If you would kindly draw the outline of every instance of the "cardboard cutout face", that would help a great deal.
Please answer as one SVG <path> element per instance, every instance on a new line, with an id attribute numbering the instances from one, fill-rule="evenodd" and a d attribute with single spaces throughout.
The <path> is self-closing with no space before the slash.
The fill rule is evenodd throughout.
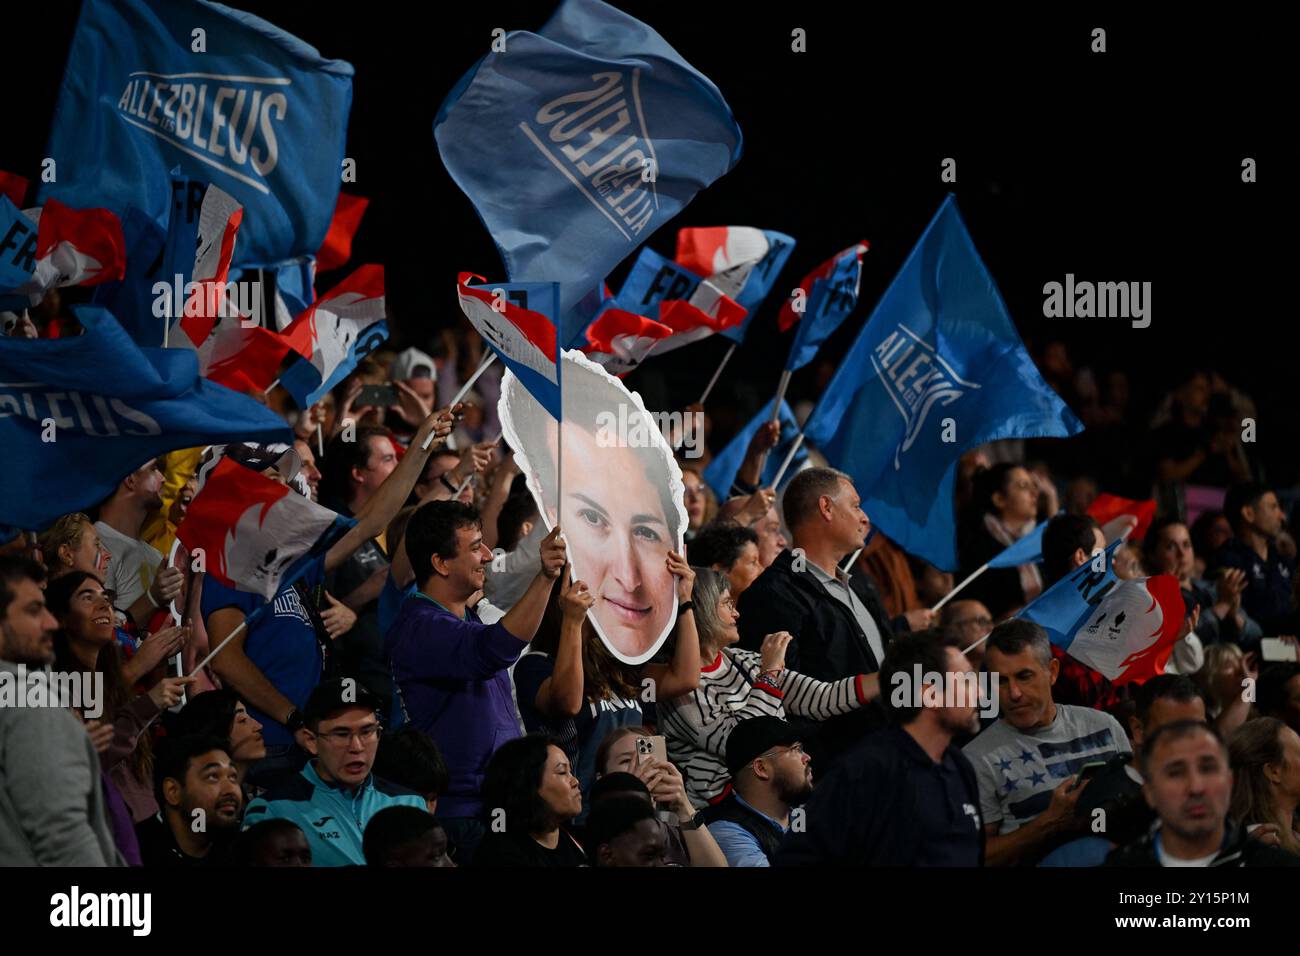
<path id="1" fill-rule="evenodd" d="M 681 474 L 666 440 L 637 395 L 578 351 L 564 352 L 561 373 L 564 430 L 509 372 L 503 380 L 499 411 L 504 437 L 513 450 L 548 529 L 559 523 L 567 544 L 574 579 L 586 582 L 596 601 L 587 616 L 614 657 L 628 664 L 644 663 L 655 654 L 675 625 L 677 613 L 676 581 L 667 568 L 668 552 L 682 552 L 686 521 Z M 563 495 L 557 506 L 557 450 L 563 448 L 561 476 Z"/>

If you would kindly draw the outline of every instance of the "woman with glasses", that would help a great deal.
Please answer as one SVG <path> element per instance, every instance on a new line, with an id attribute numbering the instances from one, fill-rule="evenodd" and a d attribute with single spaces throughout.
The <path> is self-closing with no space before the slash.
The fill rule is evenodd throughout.
<path id="1" fill-rule="evenodd" d="M 494 753 L 487 766 L 482 789 L 487 833 L 473 855 L 472 865 L 480 867 L 570 867 L 584 865 L 587 861 L 582 849 L 565 828 L 582 810 L 582 797 L 578 781 L 563 750 L 546 735 L 529 734 L 506 742 Z"/>
<path id="2" fill-rule="evenodd" d="M 1034 529 L 1040 513 L 1040 494 L 1053 501 L 1054 492 L 1049 482 L 1020 465 L 1000 463 L 975 474 L 972 503 L 959 530 L 958 548 L 961 568 L 957 577 L 964 578 Z M 1034 562 L 1012 567 L 985 570 L 963 590 L 963 598 L 982 601 L 996 620 L 1029 603 L 1043 591 L 1044 583 L 1040 570 Z M 1049 516 L 1056 507 L 1050 503 L 1045 510 Z"/>
<path id="3" fill-rule="evenodd" d="M 728 791 L 730 775 L 725 764 L 728 736 L 739 722 L 755 716 L 795 717 L 818 721 L 860 709 L 880 693 L 877 675 L 858 675 L 833 682 L 819 681 L 785 668 L 785 650 L 793 636 L 785 631 L 767 635 L 759 653 L 736 648 L 739 618 L 726 576 L 710 569 L 697 568 L 692 600 L 699 633 L 701 654 L 699 687 L 692 692 L 659 702 L 660 728 L 666 737 L 669 758 L 683 771 L 692 803 L 698 808 L 721 799 Z"/>
<path id="4" fill-rule="evenodd" d="M 147 693 L 139 694 L 124 675 L 120 650 L 114 638 L 112 594 L 93 573 L 74 570 L 51 581 L 46 590 L 46 604 L 61 626 L 54 636 L 55 657 L 54 674 L 66 675 L 75 697 L 68 702 L 84 720 L 99 753 L 105 793 L 112 816 L 116 841 L 129 861 L 136 845 L 132 825 L 159 812 L 152 787 L 152 745 L 147 729 L 161 712 L 179 701 L 188 678 L 167 678 L 155 684 Z"/>

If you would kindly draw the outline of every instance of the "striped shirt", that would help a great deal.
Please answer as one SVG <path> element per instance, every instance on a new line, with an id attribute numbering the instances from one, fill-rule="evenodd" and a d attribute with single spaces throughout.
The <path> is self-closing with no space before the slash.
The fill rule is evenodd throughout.
<path id="1" fill-rule="evenodd" d="M 725 763 L 726 743 L 738 721 L 757 716 L 794 717 L 823 720 L 855 710 L 865 705 L 861 675 L 826 683 L 785 669 L 774 682 L 762 673 L 760 653 L 728 647 L 708 666 L 701 669 L 698 689 L 659 704 L 659 726 L 666 739 L 669 758 L 684 774 L 689 798 L 697 808 L 715 801 L 725 793 L 731 777 Z"/>

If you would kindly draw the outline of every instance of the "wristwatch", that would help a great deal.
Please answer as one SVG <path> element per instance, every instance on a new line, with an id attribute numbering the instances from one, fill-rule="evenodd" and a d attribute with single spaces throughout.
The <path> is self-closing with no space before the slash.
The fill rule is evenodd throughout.
<path id="1" fill-rule="evenodd" d="M 693 601 L 686 601 L 679 604 L 678 611 L 678 616 L 679 616 L 687 611 L 693 611 L 694 607 Z"/>
<path id="2" fill-rule="evenodd" d="M 295 733 L 305 726 L 305 720 L 300 710 L 295 707 L 284 720 L 284 725 L 291 733 Z"/>
<path id="3" fill-rule="evenodd" d="M 689 831 L 696 830 L 705 824 L 705 821 L 700 813 L 696 812 L 689 821 L 678 824 L 680 831 Z"/>

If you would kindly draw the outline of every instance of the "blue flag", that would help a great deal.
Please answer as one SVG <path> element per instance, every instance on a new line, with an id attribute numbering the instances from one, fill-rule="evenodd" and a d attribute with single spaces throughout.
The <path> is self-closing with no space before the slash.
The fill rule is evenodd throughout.
<path id="1" fill-rule="evenodd" d="M 632 251 L 738 161 L 742 135 L 720 91 L 649 26 L 598 0 L 565 0 L 539 32 L 515 31 L 504 36 L 505 51 L 486 54 L 453 88 L 434 119 L 434 136 L 448 172 L 474 204 L 499 249 L 510 281 L 560 282 L 560 314 L 566 316 L 563 341 L 575 338 L 567 316 Z"/>
<path id="2" fill-rule="evenodd" d="M 240 441 L 292 443 L 292 434 L 283 419 L 257 402 L 199 377 L 196 353 L 189 350 L 140 348 L 102 306 L 78 305 L 72 311 L 85 330 L 82 336 L 52 340 L 0 338 L 0 445 L 5 451 L 5 468 L 0 469 L 0 523 L 40 531 L 64 513 L 86 510 L 106 499 L 124 477 L 155 456 L 174 449 Z"/>
<path id="3" fill-rule="evenodd" d="M 757 415 L 713 458 L 702 476 L 721 502 L 726 499 L 744 458 L 750 442 L 760 427 L 772 419 L 772 401 L 769 401 Z M 799 427 L 792 411 L 786 402 L 782 400 L 779 413 L 782 439 L 778 445 L 769 451 L 760 483 L 760 487 L 769 487 L 789 452 L 791 444 L 799 434 Z M 782 484 L 789 481 L 807 459 L 806 447 L 801 445 L 783 477 Z"/>
<path id="4" fill-rule="evenodd" d="M 510 283 L 471 285 L 468 280 L 482 278 L 469 273 L 458 275 L 458 294 L 462 310 L 471 323 L 507 367 L 554 419 L 561 420 L 561 377 L 555 317 L 558 311 L 559 286 L 555 283 Z"/>
<path id="5" fill-rule="evenodd" d="M 794 371 L 811 362 L 820 347 L 835 331 L 856 306 L 859 294 L 862 257 L 868 249 L 863 243 L 842 251 L 821 267 L 823 274 L 812 280 L 803 315 L 797 324 L 796 334 L 785 367 L 785 371 Z"/>
<path id="6" fill-rule="evenodd" d="M 347 62 L 324 59 L 314 48 L 254 15 L 203 0 L 85 0 L 71 47 L 46 154 L 57 162 L 58 181 L 41 186 L 40 202 L 51 195 L 75 207 L 106 206 L 122 216 L 133 205 L 165 227 L 168 217 L 170 170 L 178 165 L 184 175 L 205 178 L 231 195 L 248 211 L 237 251 L 236 265 L 262 266 L 318 251 L 326 235 L 339 193 L 353 71 Z M 194 30 L 205 30 L 205 50 L 192 51 Z"/>
<path id="7" fill-rule="evenodd" d="M 1045 629 L 1051 642 L 1064 650 L 1068 649 L 1075 635 L 1091 615 L 1094 609 L 1118 584 L 1120 580 L 1113 570 L 1114 551 L 1124 542 L 1120 539 L 1111 543 L 1104 552 L 1104 563 L 1101 554 L 1095 556 L 1054 584 L 1014 616 L 1037 623 Z M 1099 571 L 1096 566 L 1100 563 L 1105 564 Z"/>
<path id="8" fill-rule="evenodd" d="M 1033 530 L 987 562 L 989 568 L 1007 568 L 1029 563 L 1037 563 L 1042 561 L 1042 544 L 1043 534 L 1048 522 L 1044 521 L 1039 523 Z"/>
<path id="9" fill-rule="evenodd" d="M 166 272 L 165 255 L 167 232 L 153 217 L 132 206 L 122 214 L 122 225 L 126 251 L 126 269 L 122 279 L 95 286 L 90 302 L 102 306 L 118 318 L 121 325 L 136 343 L 143 346 L 162 347 L 164 338 L 164 327 L 171 322 L 168 318 L 155 316 L 155 297 L 153 289 L 156 282 L 165 281 L 171 286 L 173 279 L 163 279 Z"/>
<path id="10" fill-rule="evenodd" d="M 804 428 L 808 439 L 820 448 L 832 464 L 852 474 L 870 518 L 900 547 L 947 571 L 957 566 L 953 493 L 958 458 L 968 448 L 1004 438 L 1065 437 L 1079 433 L 1084 426 L 1042 378 L 1017 333 L 1004 304 L 963 223 L 953 198 L 949 195 L 892 282 L 840 366 Z"/>
<path id="11" fill-rule="evenodd" d="M 754 267 L 747 278 L 744 286 L 735 298 L 736 302 L 747 310 L 747 315 L 741 325 L 723 330 L 720 334 L 737 343 L 742 343 L 755 314 L 772 289 L 796 243 L 792 237 L 772 230 L 762 230 L 769 243 L 768 250 L 764 256 Z"/>

